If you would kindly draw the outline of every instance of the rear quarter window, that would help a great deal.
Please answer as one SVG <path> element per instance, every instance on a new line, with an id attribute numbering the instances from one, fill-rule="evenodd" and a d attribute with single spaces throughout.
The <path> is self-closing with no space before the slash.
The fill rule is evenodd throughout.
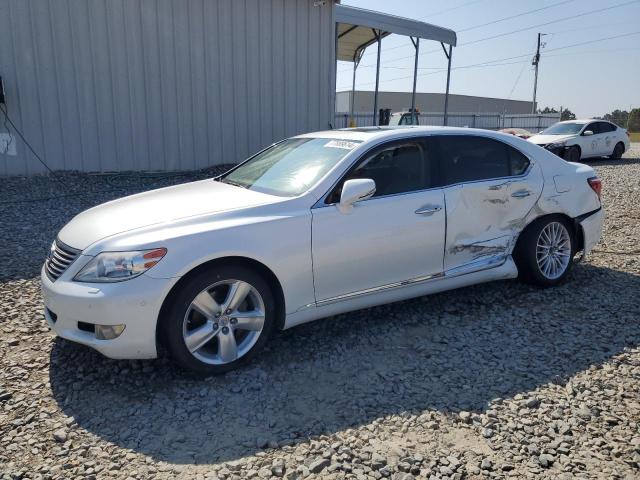
<path id="1" fill-rule="evenodd" d="M 524 174 L 528 168 L 530 163 L 528 158 L 522 153 L 516 149 L 512 147 L 507 145 L 506 147 L 509 151 L 510 171 L 511 175 L 516 176 Z"/>

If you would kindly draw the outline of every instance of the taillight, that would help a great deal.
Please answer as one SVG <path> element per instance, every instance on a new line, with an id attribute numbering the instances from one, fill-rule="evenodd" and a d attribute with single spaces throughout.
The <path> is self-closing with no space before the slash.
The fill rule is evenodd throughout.
<path id="1" fill-rule="evenodd" d="M 627 135 L 630 140 L 630 133 L 627 129 L 625 132 Z"/>
<path id="2" fill-rule="evenodd" d="M 587 181 L 592 190 L 596 193 L 600 201 L 601 196 L 602 186 L 602 180 L 597 177 L 592 177 L 587 179 Z"/>

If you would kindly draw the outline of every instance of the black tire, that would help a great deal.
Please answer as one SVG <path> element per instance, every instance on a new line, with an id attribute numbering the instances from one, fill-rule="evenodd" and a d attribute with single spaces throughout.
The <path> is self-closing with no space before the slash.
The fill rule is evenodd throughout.
<path id="1" fill-rule="evenodd" d="M 622 142 L 618 142 L 615 146 L 611 156 L 609 157 L 612 159 L 620 159 L 625 150 L 624 144 Z"/>
<path id="2" fill-rule="evenodd" d="M 558 215 L 550 215 L 540 218 L 529 224 L 521 234 L 514 250 L 514 259 L 518 268 L 519 278 L 524 282 L 544 287 L 550 287 L 561 283 L 566 279 L 570 272 L 573 264 L 573 258 L 576 252 L 576 238 L 573 226 L 564 216 Z M 546 227 L 554 223 L 559 223 L 565 228 L 568 235 L 569 243 L 569 254 L 568 263 L 561 274 L 556 277 L 551 278 L 543 272 L 538 262 L 538 241 Z"/>
<path id="3" fill-rule="evenodd" d="M 579 162 L 581 158 L 581 151 L 580 147 L 576 146 L 571 146 L 566 152 L 564 156 L 565 159 L 570 162 Z"/>
<path id="4" fill-rule="evenodd" d="M 222 265 L 198 274 L 191 278 L 184 284 L 173 298 L 170 306 L 160 320 L 160 334 L 172 358 L 182 367 L 193 372 L 205 375 L 220 374 L 230 371 L 249 361 L 264 347 L 275 325 L 276 307 L 273 293 L 267 282 L 260 275 L 248 268 L 241 266 L 226 266 Z M 211 286 L 229 280 L 235 280 L 248 283 L 258 292 L 264 305 L 264 323 L 257 340 L 246 353 L 232 361 L 222 364 L 216 364 L 206 363 L 192 354 L 187 347 L 183 335 L 183 323 L 193 300 L 199 294 Z M 227 335 L 236 335 L 240 332 L 227 329 Z"/>

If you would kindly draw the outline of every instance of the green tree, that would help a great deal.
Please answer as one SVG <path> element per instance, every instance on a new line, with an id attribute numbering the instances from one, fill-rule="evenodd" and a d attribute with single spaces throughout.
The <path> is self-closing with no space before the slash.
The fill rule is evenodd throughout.
<path id="1" fill-rule="evenodd" d="M 629 114 L 628 118 L 627 129 L 632 132 L 640 132 L 640 108 L 633 108 Z"/>
<path id="2" fill-rule="evenodd" d="M 629 112 L 617 109 L 612 112 L 605 114 L 603 117 L 603 119 L 611 122 L 623 128 L 627 127 Z"/>
<path id="3" fill-rule="evenodd" d="M 567 108 L 562 110 L 560 121 L 568 120 L 575 120 L 576 118 L 575 114 L 572 112 Z M 559 111 L 552 107 L 545 107 L 544 109 L 538 110 L 539 115 L 540 114 L 555 114 L 559 113 Z"/>

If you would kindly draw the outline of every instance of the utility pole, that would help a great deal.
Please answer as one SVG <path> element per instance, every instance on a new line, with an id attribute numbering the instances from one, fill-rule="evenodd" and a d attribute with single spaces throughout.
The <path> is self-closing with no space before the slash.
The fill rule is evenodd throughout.
<path id="1" fill-rule="evenodd" d="M 541 39 L 542 33 L 538 33 L 537 42 L 537 50 L 532 62 L 535 67 L 535 74 L 533 95 L 532 114 L 536 114 L 536 100 L 537 90 L 538 76 L 538 72 L 540 57 Z"/>

